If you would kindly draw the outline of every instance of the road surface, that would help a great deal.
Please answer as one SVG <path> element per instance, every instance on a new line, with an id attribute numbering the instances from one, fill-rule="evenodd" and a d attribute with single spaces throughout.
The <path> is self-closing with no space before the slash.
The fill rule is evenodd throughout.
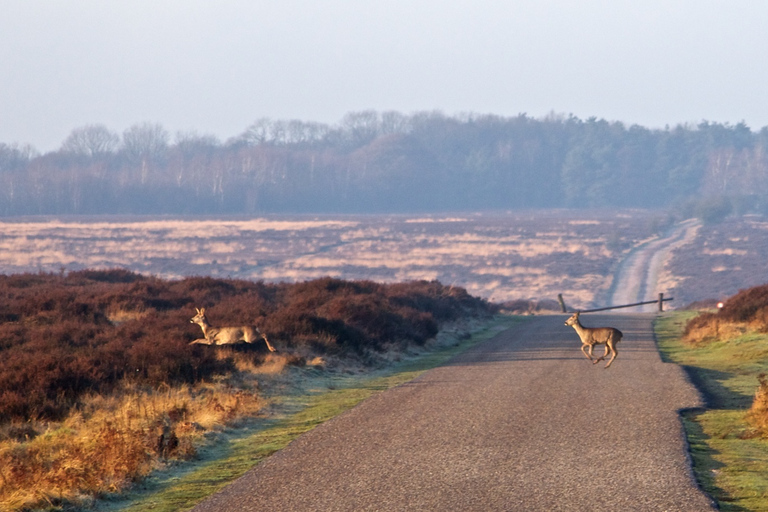
<path id="1" fill-rule="evenodd" d="M 612 325 L 626 333 L 616 360 L 609 370 L 590 363 L 580 352 L 580 343 L 573 329 L 563 325 L 566 315 L 536 317 L 502 333 L 415 380 L 368 399 L 355 408 L 305 434 L 223 490 L 197 506 L 195 512 L 224 511 L 533 511 L 712 511 L 711 501 L 693 482 L 678 410 L 701 405 L 699 396 L 676 365 L 662 363 L 652 340 L 651 315 L 582 315 L 585 326 Z"/>

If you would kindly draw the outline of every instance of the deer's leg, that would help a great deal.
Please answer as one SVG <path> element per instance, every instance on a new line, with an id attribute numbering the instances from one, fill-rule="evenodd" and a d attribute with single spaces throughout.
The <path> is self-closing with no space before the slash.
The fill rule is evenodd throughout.
<path id="1" fill-rule="evenodd" d="M 586 357 L 591 361 L 592 361 L 592 347 L 591 345 L 583 344 L 581 348 L 581 349 L 585 356 Z M 587 346 L 589 350 L 589 354 L 587 351 Z"/>
<path id="2" fill-rule="evenodd" d="M 267 338 L 266 335 L 262 334 L 261 335 L 265 342 L 270 352 L 275 352 L 276 350 L 270 343 Z"/>
<path id="3" fill-rule="evenodd" d="M 191 342 L 188 344 L 200 344 L 211 345 L 212 343 L 212 341 L 210 339 L 206 338 L 201 338 L 203 339 L 198 339 Z"/>
<path id="4" fill-rule="evenodd" d="M 598 363 L 601 359 L 599 358 L 593 359 L 594 354 L 593 353 L 594 348 L 594 344 L 590 344 L 589 347 L 589 351 L 590 361 L 594 364 Z"/>
<path id="5" fill-rule="evenodd" d="M 595 361 L 595 363 L 605 360 L 605 359 L 611 351 L 611 348 L 609 347 L 609 343 L 606 343 L 605 350 L 604 354 Z"/>
<path id="6" fill-rule="evenodd" d="M 608 368 L 617 356 L 617 351 L 614 343 L 612 342 L 608 342 L 610 343 L 606 344 L 606 348 L 610 347 L 612 354 L 610 359 L 604 368 Z"/>

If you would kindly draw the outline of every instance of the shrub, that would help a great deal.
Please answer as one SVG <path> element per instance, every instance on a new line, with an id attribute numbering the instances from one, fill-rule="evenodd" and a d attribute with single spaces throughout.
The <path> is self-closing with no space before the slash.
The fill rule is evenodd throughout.
<path id="1" fill-rule="evenodd" d="M 724 302 L 723 306 L 718 312 L 706 312 L 690 320 L 686 325 L 684 332 L 685 339 L 692 341 L 697 341 L 708 338 L 721 337 L 728 337 L 732 335 L 741 333 L 748 329 L 760 332 L 768 332 L 768 285 L 762 285 L 741 291 Z"/>

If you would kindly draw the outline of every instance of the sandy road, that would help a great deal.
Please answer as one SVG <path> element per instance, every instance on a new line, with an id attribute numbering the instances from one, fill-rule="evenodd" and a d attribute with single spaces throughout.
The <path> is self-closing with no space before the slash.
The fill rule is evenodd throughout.
<path id="1" fill-rule="evenodd" d="M 575 331 L 563 325 L 566 316 L 536 317 L 477 346 L 447 364 L 430 371 L 415 380 L 371 398 L 355 408 L 305 434 L 216 495 L 196 507 L 194 511 L 447 511 L 541 510 L 554 511 L 700 511 L 712 509 L 710 501 L 692 481 L 678 410 L 699 405 L 699 397 L 678 366 L 662 363 L 652 340 L 650 315 L 584 315 L 586 325 L 611 324 L 625 331 L 617 359 L 609 370 L 589 363 L 581 354 Z"/>
<path id="2" fill-rule="evenodd" d="M 615 284 L 612 288 L 608 303 L 614 305 L 629 304 L 656 299 L 659 292 L 664 293 L 669 291 L 662 288 L 659 280 L 665 264 L 671 256 L 672 251 L 690 243 L 696 235 L 700 223 L 695 220 L 689 220 L 676 225 L 667 235 L 646 243 L 631 252 L 620 265 L 614 277 Z M 636 307 L 636 311 L 652 312 L 657 310 L 657 304 Z"/>

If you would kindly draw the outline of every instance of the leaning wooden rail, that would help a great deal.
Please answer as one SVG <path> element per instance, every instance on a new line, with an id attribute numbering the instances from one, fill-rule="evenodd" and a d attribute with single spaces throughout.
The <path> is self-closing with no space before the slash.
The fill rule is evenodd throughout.
<path id="1" fill-rule="evenodd" d="M 658 304 L 658 311 L 663 313 L 663 302 L 674 300 L 673 298 L 664 298 L 661 292 L 658 299 L 656 300 L 647 301 L 630 304 L 584 310 L 580 310 L 581 313 L 586 313 L 631 307 L 652 304 Z M 558 294 L 558 301 L 561 307 L 562 312 L 564 313 L 568 312 L 564 301 L 561 294 Z"/>

